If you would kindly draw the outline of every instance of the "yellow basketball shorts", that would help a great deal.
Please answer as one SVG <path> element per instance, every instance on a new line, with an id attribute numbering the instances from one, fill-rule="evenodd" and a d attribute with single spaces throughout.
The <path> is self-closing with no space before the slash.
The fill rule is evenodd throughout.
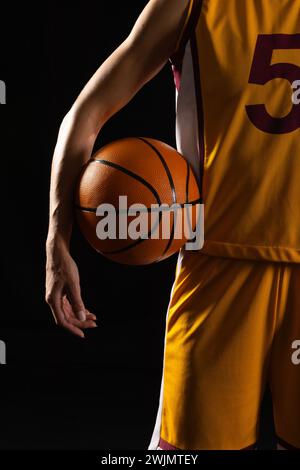
<path id="1" fill-rule="evenodd" d="M 293 447 L 300 448 L 300 297 L 300 265 L 213 257 L 197 252 L 182 251 L 179 256 L 174 284 L 167 318 L 163 375 L 160 404 L 156 425 L 149 448 L 192 450 L 208 449 L 243 449 L 255 444 L 258 436 L 260 408 L 265 386 L 269 383 L 272 395 L 276 431 L 279 441 Z"/>

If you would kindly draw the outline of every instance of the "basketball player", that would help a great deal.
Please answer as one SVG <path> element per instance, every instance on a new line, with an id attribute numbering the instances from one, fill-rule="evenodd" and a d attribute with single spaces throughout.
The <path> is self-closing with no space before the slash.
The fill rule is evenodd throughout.
<path id="1" fill-rule="evenodd" d="M 292 361 L 293 346 L 300 337 L 300 166 L 299 140 L 300 136 L 300 107 L 292 101 L 293 83 L 300 78 L 300 0 L 150 0 L 129 36 L 102 65 L 86 86 L 62 122 L 54 155 L 52 170 L 49 232 L 47 242 L 47 271 L 46 298 L 59 325 L 82 337 L 84 328 L 95 327 L 95 316 L 86 310 L 80 294 L 78 270 L 69 252 L 69 243 L 72 227 L 72 196 L 75 181 L 82 166 L 90 156 L 97 136 L 105 122 L 119 110 L 171 59 L 176 85 L 177 107 L 177 148 L 192 164 L 199 180 L 205 206 L 205 246 L 198 253 L 181 249 L 167 317 L 163 376 L 159 409 L 150 449 L 237 449 L 254 448 L 258 433 L 260 405 L 266 382 L 271 386 L 276 431 L 281 448 L 300 448 L 300 366 Z"/>

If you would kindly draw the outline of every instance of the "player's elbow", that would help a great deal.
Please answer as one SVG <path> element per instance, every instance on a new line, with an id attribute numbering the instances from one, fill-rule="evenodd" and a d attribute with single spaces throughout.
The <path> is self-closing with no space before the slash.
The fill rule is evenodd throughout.
<path id="1" fill-rule="evenodd" d="M 65 146 L 76 151 L 83 151 L 89 149 L 93 144 L 97 136 L 97 132 L 96 127 L 93 122 L 89 119 L 84 109 L 73 105 L 71 109 L 66 114 L 62 120 L 60 125 L 57 142 L 57 147 Z"/>

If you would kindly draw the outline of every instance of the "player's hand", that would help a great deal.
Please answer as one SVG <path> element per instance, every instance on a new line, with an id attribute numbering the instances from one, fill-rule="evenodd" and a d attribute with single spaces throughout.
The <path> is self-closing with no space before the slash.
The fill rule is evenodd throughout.
<path id="1" fill-rule="evenodd" d="M 76 264 L 66 248 L 51 247 L 50 250 L 47 246 L 46 283 L 46 301 L 50 307 L 57 325 L 61 326 L 68 330 L 72 333 L 82 338 L 85 337 L 83 330 L 87 328 L 93 328 L 97 327 L 96 321 L 96 316 L 88 311 L 85 307 L 81 297 L 79 273 Z"/>

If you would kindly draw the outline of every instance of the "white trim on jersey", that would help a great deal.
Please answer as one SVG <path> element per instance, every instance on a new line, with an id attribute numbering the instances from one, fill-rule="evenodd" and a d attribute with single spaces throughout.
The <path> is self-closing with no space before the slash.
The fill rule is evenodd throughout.
<path id="1" fill-rule="evenodd" d="M 196 175 L 199 182 L 200 180 L 200 160 L 199 137 L 199 128 L 195 81 L 194 68 L 190 42 L 188 42 L 183 59 L 180 83 L 179 91 L 176 90 L 176 141 L 178 150 L 190 163 Z M 155 425 L 150 444 L 148 450 L 157 450 L 159 445 L 162 417 L 164 385 L 164 372 L 167 328 L 165 334 L 163 372 L 160 391 L 159 406 Z M 177 263 L 176 276 L 179 272 L 182 256 L 182 252 L 180 252 Z M 166 325 L 166 329 L 168 318 L 170 305 L 175 285 L 174 282 L 171 292 L 170 302 L 167 310 Z"/>
<path id="2" fill-rule="evenodd" d="M 178 150 L 190 163 L 196 174 L 198 181 L 200 181 L 200 155 L 199 132 L 199 128 L 196 89 L 193 59 L 190 42 L 188 42 L 185 51 L 182 68 L 179 91 L 176 91 L 176 141 Z"/>

